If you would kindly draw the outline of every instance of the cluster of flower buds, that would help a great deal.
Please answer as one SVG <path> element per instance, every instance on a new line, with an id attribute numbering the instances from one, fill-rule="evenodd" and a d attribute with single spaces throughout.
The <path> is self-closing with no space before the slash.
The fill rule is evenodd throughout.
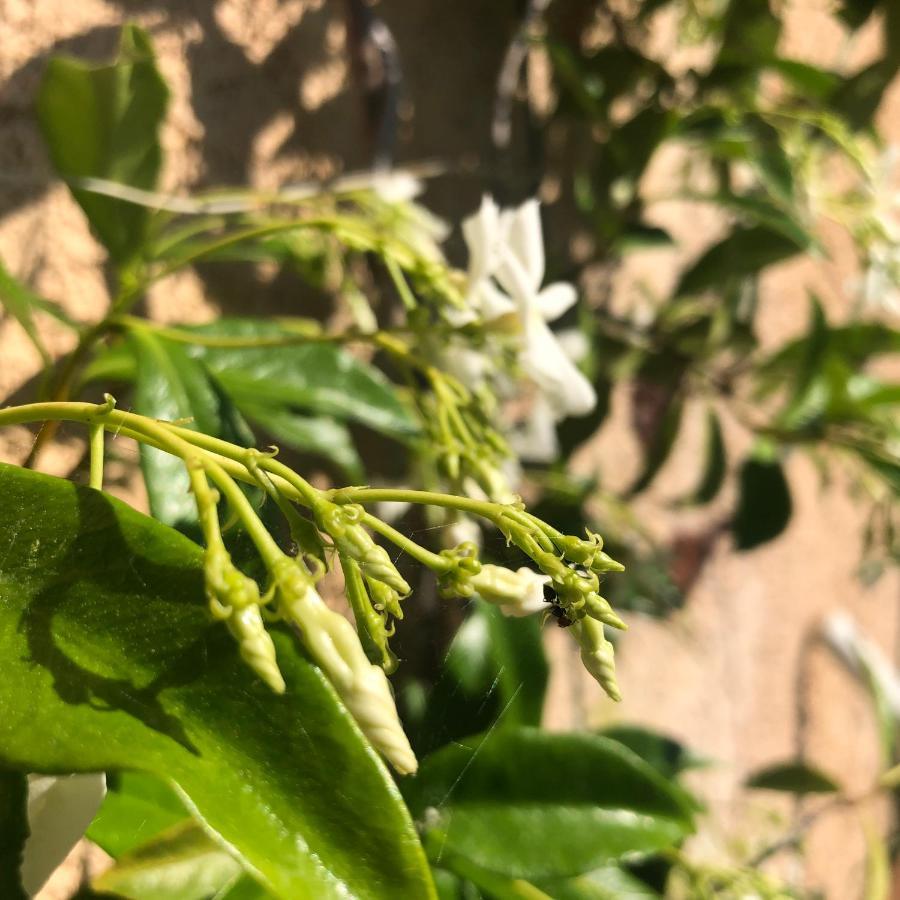
<path id="1" fill-rule="evenodd" d="M 296 628 L 307 651 L 329 680 L 361 730 L 371 743 L 400 774 L 411 774 L 417 770 L 417 761 L 400 723 L 390 685 L 383 669 L 369 660 L 353 627 L 346 618 L 328 608 L 315 589 L 313 578 L 299 560 L 284 556 L 271 566 L 271 573 L 276 590 L 278 611 L 284 620 Z"/>
<path id="2" fill-rule="evenodd" d="M 615 678 L 612 643 L 605 638 L 603 625 L 625 630 L 626 625 L 599 592 L 601 573 L 623 570 L 623 566 L 603 552 L 601 536 L 588 532 L 586 539 L 561 534 L 523 511 L 521 502 L 503 506 L 496 523 L 508 540 L 529 555 L 540 571 L 524 567 L 515 570 L 478 561 L 476 546 L 467 542 L 442 552 L 441 557 L 450 563 L 439 582 L 442 595 L 467 597 L 477 594 L 484 600 L 498 606 L 505 614 L 520 616 L 544 610 L 553 616 L 561 627 L 571 627 L 580 646 L 582 659 L 587 669 L 614 700 L 620 697 Z"/>
<path id="3" fill-rule="evenodd" d="M 275 693 L 284 693 L 285 684 L 278 666 L 273 642 L 265 627 L 260 608 L 262 601 L 257 583 L 236 568 L 223 544 L 215 543 L 206 550 L 204 568 L 206 592 L 211 614 L 219 620 L 223 620 L 238 644 L 241 657 L 263 680 Z"/>
<path id="4" fill-rule="evenodd" d="M 408 596 L 412 589 L 399 572 L 385 549 L 376 543 L 362 523 L 366 514 L 362 506 L 353 503 L 339 504 L 323 499 L 318 502 L 314 511 L 319 530 L 330 536 L 339 554 L 356 562 L 364 576 L 372 582 L 380 582 L 395 592 L 398 598 Z"/>

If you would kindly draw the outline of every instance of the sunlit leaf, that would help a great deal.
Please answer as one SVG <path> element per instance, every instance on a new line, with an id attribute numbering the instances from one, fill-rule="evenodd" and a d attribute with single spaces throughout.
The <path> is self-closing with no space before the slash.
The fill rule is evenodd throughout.
<path id="1" fill-rule="evenodd" d="M 176 785 L 208 832 L 219 838 L 277 896 L 292 900 L 300 896 L 378 898 L 433 896 L 429 872 L 411 821 L 390 777 L 321 673 L 304 658 L 291 636 L 279 631 L 273 635 L 288 691 L 281 697 L 272 693 L 244 666 L 228 633 L 205 613 L 201 550 L 187 538 L 95 490 L 11 466 L 2 466 L 0 520 L 0 650 L 6 666 L 0 688 L 0 766 L 25 771 L 143 770 Z"/>
<path id="2" fill-rule="evenodd" d="M 203 900 L 230 886 L 243 872 L 240 863 L 217 844 L 193 821 L 172 828 L 120 858 L 115 866 L 94 880 L 93 889 L 143 900 Z"/>
<path id="3" fill-rule="evenodd" d="M 552 734 L 528 728 L 499 728 L 445 747 L 423 761 L 419 775 L 401 785 L 414 814 L 426 824 L 425 844 L 431 858 L 439 863 L 442 852 L 456 854 L 481 867 L 512 878 L 534 879 L 576 876 L 629 853 L 652 852 L 675 844 L 692 830 L 692 810 L 681 794 L 650 766 L 619 743 L 590 733 Z"/>
<path id="4" fill-rule="evenodd" d="M 148 34 L 135 25 L 123 27 L 118 60 L 111 64 L 96 66 L 65 57 L 51 57 L 40 87 L 37 103 L 38 119 L 54 165 L 60 175 L 71 182 L 74 195 L 90 221 L 91 227 L 116 262 L 123 263 L 140 251 L 146 232 L 150 214 L 146 208 L 78 188 L 78 179 L 88 177 L 103 178 L 126 185 L 151 190 L 155 188 L 161 164 L 159 133 L 168 102 L 168 89 L 157 68 Z"/>

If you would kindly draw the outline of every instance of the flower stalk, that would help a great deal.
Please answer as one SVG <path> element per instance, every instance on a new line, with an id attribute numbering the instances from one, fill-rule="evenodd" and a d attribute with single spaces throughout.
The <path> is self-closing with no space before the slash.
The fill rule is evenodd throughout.
<path id="1" fill-rule="evenodd" d="M 619 699 L 612 646 L 604 630 L 626 626 L 599 592 L 601 577 L 623 568 L 603 552 L 600 536 L 589 532 L 584 538 L 564 534 L 527 512 L 517 496 L 507 502 L 428 491 L 360 487 L 320 490 L 268 452 L 239 446 L 177 425 L 118 410 L 111 396 L 103 404 L 72 402 L 41 403 L 0 410 L 0 426 L 50 420 L 79 422 L 89 427 L 92 452 L 91 485 L 102 487 L 102 437 L 106 429 L 178 456 L 187 468 L 205 546 L 204 565 L 205 590 L 211 617 L 224 623 L 236 641 L 241 658 L 276 694 L 289 691 L 279 668 L 266 620 L 281 619 L 293 628 L 311 659 L 319 666 L 368 740 L 401 773 L 415 772 L 417 762 L 401 725 L 387 677 L 399 664 L 390 647 L 395 621 L 403 618 L 402 602 L 412 589 L 375 535 L 435 574 L 443 598 L 479 596 L 509 616 L 551 612 L 560 626 L 571 628 L 585 666 L 613 699 Z M 467 540 L 436 554 L 365 509 L 383 501 L 411 503 L 451 510 L 488 522 L 531 559 L 534 567 L 509 568 L 481 561 L 477 544 Z M 235 566 L 223 540 L 219 510 L 223 502 L 251 540 L 267 574 L 264 587 Z M 241 482 L 263 488 L 285 517 L 300 551 L 295 558 L 280 549 L 240 486 Z M 324 603 L 315 584 L 332 564 L 340 564 L 356 627 Z"/>

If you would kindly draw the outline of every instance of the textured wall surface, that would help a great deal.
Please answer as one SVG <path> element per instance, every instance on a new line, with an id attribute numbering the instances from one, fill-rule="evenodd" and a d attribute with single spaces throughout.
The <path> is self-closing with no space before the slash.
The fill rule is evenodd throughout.
<path id="1" fill-rule="evenodd" d="M 711 823 L 696 843 L 696 851 L 715 860 L 774 840 L 789 828 L 795 809 L 759 794 L 749 798 L 739 787 L 747 772 L 801 752 L 860 792 L 870 784 L 878 763 L 875 727 L 868 702 L 816 639 L 823 615 L 845 609 L 893 656 L 900 589 L 896 572 L 865 589 L 853 574 L 860 555 L 860 516 L 840 479 L 825 489 L 809 461 L 796 454 L 788 462 L 796 510 L 788 530 L 777 542 L 738 557 L 725 536 L 718 539 L 685 608 L 666 624 L 634 617 L 619 652 L 624 703 L 613 708 L 581 674 L 560 631 L 547 634 L 555 662 L 547 724 L 556 727 L 615 721 L 639 722 L 664 729 L 716 761 L 693 781 L 712 807 Z M 113 52 L 117 27 L 128 14 L 150 29 L 174 97 L 165 134 L 164 188 L 177 191 L 218 184 L 251 183 L 262 187 L 366 164 L 360 100 L 349 86 L 340 4 L 318 0 L 122 0 L 0 0 L 0 254 L 12 271 L 83 319 L 97 316 L 107 301 L 100 254 L 66 189 L 50 182 L 50 171 L 33 121 L 32 102 L 48 54 L 63 51 L 100 59 Z M 490 92 L 509 33 L 513 4 L 398 2 L 381 5 L 400 47 L 406 81 L 400 154 L 404 160 L 449 159 L 489 165 Z M 849 313 L 841 288 L 851 273 L 852 253 L 839 234 L 825 233 L 832 260 L 784 264 L 767 275 L 763 296 L 762 338 L 774 343 L 804 328 L 807 284 L 815 283 L 836 321 Z M 281 286 L 253 273 L 240 277 L 182 274 L 154 288 L 148 310 L 162 319 L 204 319 L 216 311 L 298 310 Z M 810 832 L 804 863 L 782 858 L 780 869 L 840 899 L 859 896 L 865 848 L 858 811 L 824 815 Z M 878 39 L 872 28 L 848 49 L 816 2 L 791 4 L 785 40 L 792 56 L 827 62 L 843 51 L 864 60 Z M 636 511 L 663 537 L 672 537 L 677 523 L 668 501 L 693 483 L 701 430 L 699 409 L 688 416 L 688 435 Z M 601 466 L 610 485 L 626 485 L 636 472 L 636 444 L 628 429 L 627 396 L 616 394 L 610 424 L 576 459 L 581 472 Z M 0 396 L 15 399 L 39 369 L 39 359 L 13 322 L 0 321 Z M 658 217 L 693 255 L 715 237 L 717 225 L 674 203 L 660 206 Z M 439 212 L 454 217 L 475 204 L 483 183 L 472 174 L 435 183 L 428 196 Z M 40 461 L 44 471 L 68 472 L 83 452 L 82 438 L 67 430 Z M 621 277 L 674 277 L 673 261 L 637 254 Z M 21 460 L 31 443 L 28 431 L 0 434 L 0 459 Z M 112 488 L 138 506 L 145 501 L 125 459 Z M 900 141 L 900 90 L 890 91 L 879 121 Z M 678 519 L 678 528 L 699 534 L 733 499 L 725 495 L 714 511 Z M 644 189 L 664 184 L 672 161 L 661 153 Z M 78 873 L 70 871 L 41 894 L 64 898 Z M 730 450 L 743 450 L 748 438 L 734 425 L 726 431 Z M 62 353 L 69 339 L 45 322 L 51 349 Z M 874 822 L 883 821 L 884 809 L 862 810 Z"/>

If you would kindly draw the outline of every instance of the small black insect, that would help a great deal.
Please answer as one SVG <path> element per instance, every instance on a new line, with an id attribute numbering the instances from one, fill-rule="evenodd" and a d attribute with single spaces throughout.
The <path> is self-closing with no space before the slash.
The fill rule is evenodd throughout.
<path id="1" fill-rule="evenodd" d="M 555 619 L 559 627 L 564 628 L 571 626 L 574 622 L 568 617 L 566 609 L 560 603 L 557 593 L 550 583 L 543 585 L 543 592 L 544 602 L 551 604 L 549 612 Z"/>

